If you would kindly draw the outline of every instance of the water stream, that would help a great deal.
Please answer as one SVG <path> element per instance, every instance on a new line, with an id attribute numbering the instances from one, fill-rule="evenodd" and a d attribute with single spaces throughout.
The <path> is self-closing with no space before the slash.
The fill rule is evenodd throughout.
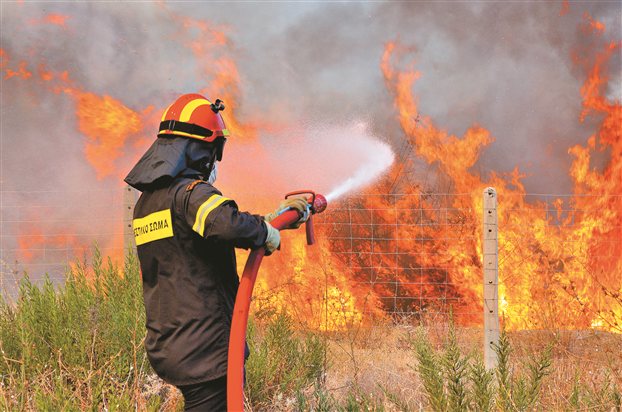
<path id="1" fill-rule="evenodd" d="M 362 187 L 373 182 L 377 178 L 387 169 L 391 166 L 394 160 L 394 154 L 389 145 L 374 139 L 366 139 L 359 142 L 367 145 L 364 149 L 367 153 L 368 159 L 365 163 L 357 168 L 351 176 L 334 187 L 325 197 L 329 203 L 351 191 Z"/>

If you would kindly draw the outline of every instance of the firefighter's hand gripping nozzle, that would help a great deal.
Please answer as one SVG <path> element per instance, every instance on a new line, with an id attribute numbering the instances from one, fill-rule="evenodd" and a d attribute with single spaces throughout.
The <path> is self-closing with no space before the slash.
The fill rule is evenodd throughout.
<path id="1" fill-rule="evenodd" d="M 292 196 L 305 195 L 309 195 L 308 200 L 309 205 L 310 209 L 310 215 L 307 220 L 305 224 L 306 226 L 307 244 L 311 245 L 315 243 L 314 228 L 312 218 L 314 214 L 322 213 L 327 207 L 327 202 L 326 198 L 322 195 L 309 190 L 303 190 L 288 193 L 285 197 L 286 199 Z"/>
<path id="2" fill-rule="evenodd" d="M 251 296 L 261 261 L 265 253 L 265 248 L 252 251 L 246 263 L 238 289 L 233 314 L 229 343 L 227 378 L 227 408 L 228 412 L 237 411 L 243 411 L 244 403 L 243 387 L 244 377 L 244 355 L 246 332 Z M 285 200 L 292 196 L 307 196 L 310 214 L 305 224 L 306 228 L 307 242 L 310 246 L 315 243 L 312 215 L 323 212 L 327 207 L 327 201 L 324 196 L 308 190 L 304 190 L 289 193 L 285 196 Z M 270 224 L 278 230 L 290 227 L 304 217 L 304 213 L 294 209 L 286 209 L 270 220 Z"/>

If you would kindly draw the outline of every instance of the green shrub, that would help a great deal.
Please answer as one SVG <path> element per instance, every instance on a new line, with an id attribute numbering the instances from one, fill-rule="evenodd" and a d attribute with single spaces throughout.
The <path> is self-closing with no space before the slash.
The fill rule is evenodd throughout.
<path id="1" fill-rule="evenodd" d="M 552 345 L 548 345 L 542 353 L 533 355 L 527 362 L 526 367 L 527 371 L 523 374 L 513 374 L 510 365 L 510 357 L 512 350 L 507 334 L 504 330 L 500 335 L 499 343 L 495 345 L 495 349 L 498 359 L 498 364 L 496 370 L 498 394 L 497 401 L 497 406 L 499 410 L 510 411 L 523 411 L 530 410 L 538 401 L 543 379 L 550 373 L 552 354 Z"/>
<path id="2" fill-rule="evenodd" d="M 492 411 L 493 409 L 494 390 L 493 381 L 494 377 L 493 372 L 486 370 L 482 358 L 476 358 L 470 366 L 469 379 L 472 389 L 469 398 L 469 403 L 472 409 L 483 412 Z"/>
<path id="3" fill-rule="evenodd" d="M 266 407 L 274 402 L 278 397 L 295 399 L 302 389 L 313 385 L 321 376 L 323 369 L 325 350 L 325 345 L 318 335 L 297 333 L 293 328 L 291 317 L 285 314 L 278 314 L 266 324 L 264 332 L 260 335 L 252 322 L 249 328 L 248 336 L 250 356 L 246 363 L 246 394 L 251 405 L 255 408 Z"/>
<path id="4" fill-rule="evenodd" d="M 423 383 L 425 395 L 429 406 L 433 411 L 446 411 L 448 402 L 446 392 L 445 383 L 440 366 L 440 359 L 442 355 L 434 349 L 427 338 L 423 329 L 419 328 L 418 334 L 414 344 L 415 354 L 418 362 L 417 371 Z"/>
<path id="5" fill-rule="evenodd" d="M 507 334 L 503 332 L 500 337 L 499 344 L 494 347 L 498 358 L 498 364 L 494 371 L 487 371 L 480 357 L 475 358 L 461 353 L 456 337 L 454 324 L 450 321 L 448 334 L 441 349 L 436 351 L 421 328 L 413 344 L 418 363 L 416 369 L 423 383 L 424 391 L 429 408 L 435 411 L 488 411 L 492 410 L 511 411 L 528 411 L 537 404 L 543 379 L 550 372 L 552 352 L 552 347 L 548 346 L 542 353 L 531 358 L 527 364 L 527 373 L 521 374 L 513 373 L 510 363 L 511 347 Z"/>
<path id="6" fill-rule="evenodd" d="M 567 410 L 572 411 L 594 410 L 613 411 L 622 411 L 622 395 L 618 387 L 613 383 L 609 374 L 606 374 L 603 382 L 596 387 L 590 387 L 586 385 L 581 385 L 578 375 L 575 378 L 571 393 L 569 397 Z"/>
<path id="7" fill-rule="evenodd" d="M 106 265 L 96 248 L 91 267 L 78 263 L 68 273 L 64 284 L 56 288 L 47 276 L 40 286 L 33 284 L 27 275 L 22 278 L 15 302 L 0 301 L 0 348 L 2 352 L 0 372 L 3 391 L 0 400 L 3 409 L 61 410 L 78 410 L 93 406 L 122 410 L 139 401 L 140 387 L 145 376 L 151 373 L 142 344 L 145 333 L 140 274 L 135 256 L 130 254 L 122 271 L 108 259 Z"/>

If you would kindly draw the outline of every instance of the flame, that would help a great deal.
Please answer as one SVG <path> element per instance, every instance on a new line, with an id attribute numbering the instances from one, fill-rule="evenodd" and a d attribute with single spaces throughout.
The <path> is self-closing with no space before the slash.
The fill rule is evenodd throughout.
<path id="1" fill-rule="evenodd" d="M 19 67 L 18 70 L 13 70 L 9 68 L 8 67 L 5 71 L 5 80 L 14 77 L 18 77 L 24 79 L 29 79 L 32 75 L 32 73 L 26 69 L 27 63 L 23 61 L 19 63 Z"/>
<path id="2" fill-rule="evenodd" d="M 107 95 L 102 96 L 86 91 L 74 82 L 67 71 L 56 73 L 48 69 L 44 63 L 39 63 L 38 68 L 38 76 L 36 80 L 40 81 L 55 93 L 63 93 L 69 96 L 75 101 L 78 129 L 84 136 L 84 148 L 85 158 L 95 170 L 98 180 L 110 176 L 121 177 L 126 171 L 114 163 L 124 154 L 124 150 L 130 141 L 139 139 L 138 134 L 143 131 L 144 119 L 148 117 L 154 109 L 150 105 L 141 112 L 135 111 L 127 107 L 119 100 Z M 14 77 L 26 80 L 32 78 L 32 73 L 27 69 L 28 63 L 22 60 L 17 71 L 7 67 L 5 69 L 5 80 Z M 6 52 L 2 50 L 2 67 L 9 66 L 9 58 Z"/>
<path id="3" fill-rule="evenodd" d="M 231 56 L 227 55 L 225 48 L 230 42 L 223 28 L 218 27 L 201 20 L 173 15 L 173 18 L 180 22 L 184 40 L 184 45 L 191 50 L 202 74 L 208 80 L 207 85 L 198 91 L 212 99 L 220 98 L 226 105 L 226 111 L 222 113 L 229 131 L 239 140 L 254 140 L 257 135 L 257 128 L 248 121 L 241 122 L 236 115 L 241 95 L 240 78 L 236 63 Z"/>
<path id="4" fill-rule="evenodd" d="M 54 79 L 54 74 L 50 71 L 48 71 L 44 64 L 40 64 L 38 72 L 39 76 L 43 81 L 48 82 Z"/>
<path id="5" fill-rule="evenodd" d="M 119 101 L 107 96 L 101 96 L 85 91 L 71 79 L 67 71 L 56 73 L 48 69 L 43 62 L 38 65 L 37 76 L 34 76 L 27 62 L 21 60 L 17 69 L 11 67 L 9 57 L 5 50 L 0 50 L 5 79 L 34 81 L 54 93 L 62 93 L 70 97 L 75 101 L 78 130 L 83 133 L 85 159 L 94 169 L 99 180 L 113 174 L 121 175 L 119 169 L 114 162 L 125 152 L 128 139 L 143 129 L 140 115 L 128 108 Z M 75 225 L 67 224 L 60 226 L 44 218 L 55 214 L 53 210 L 43 210 L 39 207 L 30 207 L 26 204 L 23 213 L 29 223 L 22 223 L 18 229 L 17 244 L 19 251 L 17 257 L 24 262 L 57 264 L 62 260 L 70 260 L 74 257 L 85 256 L 93 245 L 88 236 L 79 236 L 85 229 Z M 99 245 L 117 263 L 122 261 L 122 237 L 118 235 Z M 90 228 L 98 226 L 97 221 L 91 221 Z M 56 256 L 56 261 L 51 261 L 49 256 Z M 86 213 L 91 212 L 85 208 Z"/>
<path id="6" fill-rule="evenodd" d="M 438 233 L 423 234 L 431 243 L 411 245 L 422 256 L 407 264 L 425 268 L 445 267 L 456 297 L 470 308 L 481 308 L 481 241 L 478 232 L 482 222 L 477 211 L 482 209 L 481 191 L 486 186 L 496 186 L 499 196 L 500 300 L 505 322 L 508 327 L 599 327 L 612 330 L 622 331 L 622 309 L 616 299 L 622 289 L 620 277 L 622 270 L 622 196 L 622 141 L 621 137 L 622 111 L 619 101 L 613 102 L 603 94 L 607 79 L 604 69 L 613 52 L 619 49 L 620 43 L 611 44 L 597 56 L 590 73 L 581 90 L 583 105 L 580 121 L 591 115 L 605 116 L 598 133 L 590 137 L 585 146 L 577 145 L 568 150 L 575 158 L 569 171 L 575 182 L 575 195 L 570 199 L 554 199 L 551 206 L 542 201 L 527 202 L 521 174 L 517 168 L 508 176 L 500 176 L 494 173 L 486 180 L 470 171 L 484 148 L 494 141 L 487 130 L 477 125 L 473 126 L 460 138 L 448 134 L 419 113 L 417 102 L 411 91 L 413 83 L 423 75 L 413 70 L 398 72 L 390 65 L 397 44 L 388 43 L 381 64 L 386 84 L 393 96 L 401 127 L 419 156 L 431 164 L 436 164 L 449 179 L 456 192 L 473 194 L 468 196 L 453 196 L 448 201 L 453 209 L 474 211 L 469 215 L 451 217 L 460 223 L 461 237 L 467 233 L 472 240 L 452 240 L 452 228 Z M 601 172 L 590 166 L 591 154 L 597 150 L 609 154 L 609 162 Z M 424 201 L 410 200 L 404 209 L 417 209 Z M 412 216 L 401 216 L 401 221 L 414 223 Z M 438 296 L 447 291 L 433 290 L 431 295 Z M 367 201 L 376 208 L 388 205 Z M 464 253 L 469 250 L 477 250 L 476 254 Z M 434 275 L 434 270 L 429 268 L 428 273 Z M 444 249 L 448 254 L 437 253 Z"/>
<path id="7" fill-rule="evenodd" d="M 474 123 L 462 136 L 453 136 L 422 113 L 412 89 L 426 75 L 414 69 L 398 70 L 394 61 L 410 50 L 395 42 L 387 43 L 379 66 L 386 86 L 393 99 L 398 122 L 414 155 L 439 170 L 437 184 L 450 186 L 453 195 L 435 196 L 420 183 L 401 181 L 413 168 L 413 157 L 405 157 L 395 163 L 380 182 L 365 190 L 365 196 L 330 204 L 333 225 L 318 225 L 318 245 L 308 249 L 303 232 L 284 231 L 282 250 L 265 259 L 256 288 L 255 310 L 259 313 L 289 312 L 308 326 L 324 330 L 342 330 L 388 312 L 430 312 L 452 308 L 457 318 L 463 323 L 481 323 L 482 295 L 481 193 L 484 187 L 494 186 L 499 194 L 500 305 L 507 327 L 594 327 L 620 331 L 622 311 L 615 298 L 621 293 L 622 253 L 622 174 L 621 103 L 606 97 L 607 62 L 621 48 L 619 43 L 610 44 L 596 56 L 581 91 L 583 109 L 578 120 L 602 119 L 599 130 L 583 144 L 568 148 L 573 160 L 569 172 L 575 184 L 573 197 L 535 200 L 529 199 L 518 168 L 507 174 L 492 173 L 483 177 L 473 171 L 473 166 L 495 139 L 485 127 Z M 164 106 L 133 107 L 110 95 L 99 95 L 73 80 L 70 71 L 53 72 L 42 62 L 12 64 L 6 52 L 0 48 L 1 66 L 4 78 L 14 81 L 37 81 L 49 91 L 64 95 L 75 103 L 76 137 L 84 146 L 84 161 L 91 165 L 99 180 L 125 175 L 130 156 L 136 160 L 152 140 Z M 227 126 L 243 148 L 228 158 L 238 164 L 251 154 L 257 163 L 269 157 L 258 138 L 258 130 L 280 130 L 284 124 L 270 124 L 250 116 L 240 117 L 243 83 L 231 52 L 227 29 L 167 11 L 179 30 L 177 40 L 191 52 L 200 73 L 199 91 L 212 99 L 221 98 L 228 107 L 224 115 Z M 70 234 L 79 230 L 65 227 L 66 235 L 56 235 L 53 226 L 24 227 L 18 242 L 24 260 L 44 258 L 32 249 L 58 245 L 80 252 L 86 245 Z M 276 203 L 272 196 L 247 196 L 242 201 L 252 210 L 267 210 Z M 601 35 L 606 26 L 586 15 L 583 22 L 592 34 Z M 47 14 L 40 22 L 66 27 L 69 16 Z M 248 185 L 249 175 L 240 174 L 226 179 L 228 186 Z M 592 166 L 594 154 L 610 158 L 602 171 Z M 569 2 L 563 1 L 561 15 L 569 11 Z M 117 246 L 123 243 L 118 235 L 110 243 Z M 240 251 L 238 260 L 241 270 L 245 254 Z M 275 172 L 275 181 L 286 180 Z"/>
<path id="8" fill-rule="evenodd" d="M 68 89 L 67 93 L 76 99 L 76 113 L 78 120 L 78 128 L 87 138 L 85 145 L 85 156 L 88 161 L 96 170 L 98 179 L 115 174 L 116 168 L 114 162 L 121 156 L 129 138 L 143 130 L 143 126 L 140 114 L 128 108 L 121 102 L 109 96 L 99 96 L 95 94 L 74 89 Z"/>
<path id="9" fill-rule="evenodd" d="M 563 16 L 569 13 L 570 11 L 570 5 L 569 0 L 563 0 L 561 6 L 559 15 L 562 16 Z"/>
<path id="10" fill-rule="evenodd" d="M 69 20 L 70 16 L 56 13 L 49 13 L 44 16 L 40 19 L 32 19 L 28 22 L 33 25 L 48 24 L 58 26 L 64 29 L 68 28 L 67 27 L 67 20 Z"/>
<path id="11" fill-rule="evenodd" d="M 335 331 L 354 327 L 365 321 L 369 321 L 373 316 L 382 316 L 377 298 L 366 288 L 358 285 L 349 277 L 350 273 L 344 263 L 335 258 L 329 243 L 320 237 L 317 243 L 311 247 L 307 246 L 304 233 L 290 231 L 282 232 L 282 241 L 281 250 L 274 255 L 264 259 L 254 292 L 254 310 L 260 316 L 286 311 L 296 318 L 302 326 L 318 330 Z M 237 253 L 243 257 L 237 261 L 245 262 L 243 254 Z M 243 266 L 239 265 L 240 274 Z"/>
<path id="12" fill-rule="evenodd" d="M 73 235 L 59 234 L 49 235 L 39 226 L 32 226 L 23 229 L 26 234 L 18 236 L 18 244 L 20 251 L 21 258 L 27 262 L 32 262 L 36 259 L 39 261 L 44 260 L 46 252 L 57 250 L 65 251 L 65 255 L 69 251 L 73 252 L 86 250 L 83 244 L 79 241 L 77 237 Z"/>
<path id="13" fill-rule="evenodd" d="M 605 24 L 602 22 L 593 19 L 591 15 L 588 12 L 584 13 L 583 17 L 586 23 L 586 26 L 584 26 L 584 31 L 589 32 L 597 33 L 598 34 L 602 34 L 605 32 L 606 28 Z"/>

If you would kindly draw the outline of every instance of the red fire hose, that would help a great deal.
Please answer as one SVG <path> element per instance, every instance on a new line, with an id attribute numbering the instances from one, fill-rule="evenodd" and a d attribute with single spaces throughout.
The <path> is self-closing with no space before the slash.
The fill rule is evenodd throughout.
<path id="1" fill-rule="evenodd" d="M 227 410 L 231 412 L 244 411 L 243 385 L 244 377 L 244 353 L 249 310 L 252 293 L 260 265 L 265 253 L 265 249 L 261 248 L 251 252 L 246 263 L 237 293 L 233 314 L 230 334 L 228 354 L 227 387 Z M 285 198 L 295 195 L 311 195 L 309 202 L 311 214 L 321 213 L 327 208 L 327 202 L 324 196 L 310 191 L 298 191 L 287 194 Z M 281 214 L 270 222 L 273 227 L 280 230 L 293 224 L 301 218 L 301 214 L 296 210 L 285 209 Z M 311 215 L 306 223 L 307 244 L 312 245 L 315 241 Z"/>

